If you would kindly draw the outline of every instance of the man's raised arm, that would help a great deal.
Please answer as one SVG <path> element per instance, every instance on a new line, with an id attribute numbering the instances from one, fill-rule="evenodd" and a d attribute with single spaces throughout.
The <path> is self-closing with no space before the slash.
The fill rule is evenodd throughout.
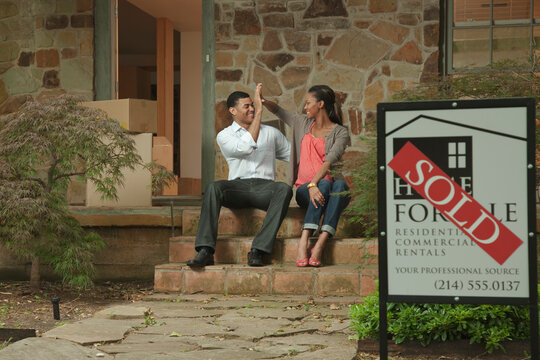
<path id="1" fill-rule="evenodd" d="M 263 107 L 262 105 L 261 92 L 262 84 L 258 83 L 255 90 L 254 97 L 254 101 L 255 113 L 253 122 L 249 126 L 247 130 L 251 135 L 254 141 L 257 142 L 259 134 L 262 116 Z"/>

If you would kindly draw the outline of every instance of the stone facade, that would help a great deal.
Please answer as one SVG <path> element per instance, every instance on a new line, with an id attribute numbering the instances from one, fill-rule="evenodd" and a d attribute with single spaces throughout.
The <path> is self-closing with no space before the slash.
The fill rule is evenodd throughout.
<path id="1" fill-rule="evenodd" d="M 389 100 L 395 92 L 411 86 L 438 71 L 439 0 L 214 0 L 215 18 L 216 132 L 232 122 L 231 117 L 220 114 L 225 110 L 224 101 L 231 91 L 242 90 L 252 93 L 256 82 L 264 83 L 264 95 L 290 110 L 301 112 L 306 91 L 312 84 L 327 84 L 340 94 L 345 123 L 351 132 L 352 142 L 349 152 L 361 152 L 363 147 L 358 135 L 374 136 L 377 102 Z M 94 57 L 93 0 L 1 0 L 0 5 L 0 114 L 13 111 L 30 97 L 39 100 L 66 92 L 82 95 L 89 100 L 93 100 Z M 215 171 L 216 179 L 226 178 L 228 170 L 218 147 Z M 278 167 L 278 179 L 286 180 L 287 164 L 279 162 Z M 263 121 L 272 121 L 276 119 L 265 111 Z"/>
<path id="2" fill-rule="evenodd" d="M 438 71 L 439 0 L 259 0 L 253 1 L 215 0 L 216 66 L 216 132 L 230 124 L 232 118 L 221 113 L 226 110 L 225 101 L 229 93 L 235 90 L 242 90 L 252 94 L 257 82 L 263 82 L 263 96 L 276 101 L 287 110 L 302 112 L 306 90 L 315 84 L 328 84 L 341 96 L 345 124 L 351 133 L 352 145 L 348 150 L 348 157 L 359 155 L 364 149 L 360 136 L 375 136 L 376 103 L 390 100 L 394 93 L 415 84 Z M 216 179 L 227 178 L 227 168 L 217 146 Z M 278 179 L 286 180 L 286 164 L 278 162 Z M 276 120 L 272 114 L 265 110 L 263 121 Z"/>
<path id="3" fill-rule="evenodd" d="M 0 4 L 0 115 L 14 111 L 29 98 L 41 100 L 64 93 L 68 93 L 80 95 L 89 100 L 93 100 L 94 57 L 94 33 L 93 0 L 2 0 Z"/>

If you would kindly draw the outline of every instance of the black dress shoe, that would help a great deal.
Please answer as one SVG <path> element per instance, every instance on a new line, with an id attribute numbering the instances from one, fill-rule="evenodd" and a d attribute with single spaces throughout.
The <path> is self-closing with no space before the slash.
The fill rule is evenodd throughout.
<path id="1" fill-rule="evenodd" d="M 248 265 L 250 266 L 259 267 L 264 266 L 263 259 L 264 252 L 261 251 L 256 249 L 252 249 L 248 254 Z"/>
<path id="2" fill-rule="evenodd" d="M 206 248 L 202 248 L 197 254 L 194 259 L 190 260 L 187 261 L 187 265 L 191 267 L 203 267 L 209 265 L 214 265 L 214 257 L 212 253 L 207 249 Z"/>

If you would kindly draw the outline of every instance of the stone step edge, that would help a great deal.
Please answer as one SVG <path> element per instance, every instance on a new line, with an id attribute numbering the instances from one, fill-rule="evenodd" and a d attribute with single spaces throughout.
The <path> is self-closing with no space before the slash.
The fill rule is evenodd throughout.
<path id="1" fill-rule="evenodd" d="M 88 227 L 106 226 L 119 227 L 135 226 L 156 227 L 171 227 L 171 212 L 170 207 L 97 207 L 75 206 L 70 206 L 69 211 L 72 216 L 78 220 L 81 226 Z M 187 209 L 183 208 L 173 207 L 173 219 L 175 228 L 182 228 L 182 213 Z"/>
<path id="2" fill-rule="evenodd" d="M 210 265 L 200 268 L 192 268 L 184 262 L 177 262 L 175 263 L 167 263 L 156 265 L 154 269 L 177 270 L 186 269 L 198 272 L 221 270 L 236 270 L 241 271 L 248 270 L 256 272 L 279 271 L 281 272 L 286 271 L 304 271 L 321 272 L 334 271 L 346 273 L 353 272 L 360 272 L 368 267 L 366 267 L 359 269 L 359 264 L 352 264 L 330 265 L 315 267 L 310 266 L 304 267 L 298 267 L 295 265 L 269 264 L 259 267 L 253 267 L 246 264 L 222 264 Z M 377 268 L 373 267 L 369 270 Z"/>
<path id="3" fill-rule="evenodd" d="M 327 242 L 345 241 L 350 242 L 358 242 L 373 243 L 377 243 L 377 239 L 375 238 L 370 239 L 362 237 L 335 236 L 328 239 Z M 217 241 L 226 241 L 247 242 L 251 242 L 255 235 L 228 235 L 224 234 L 222 235 L 218 235 Z M 178 236 L 170 237 L 169 242 L 176 242 L 195 243 L 196 235 L 182 235 Z M 277 236 L 275 241 L 297 241 L 300 237 L 288 236 Z M 311 241 L 316 241 L 318 238 L 313 236 L 308 239 Z"/>
<path id="4" fill-rule="evenodd" d="M 240 208 L 230 208 L 223 206 L 221 209 L 220 213 L 229 212 L 240 212 L 238 213 L 245 212 L 251 212 L 266 213 L 266 211 L 252 207 Z M 202 206 L 190 206 L 192 207 L 187 207 L 183 208 L 183 210 L 186 214 L 199 213 Z M 288 211 L 306 211 L 296 204 L 290 204 L 289 207 Z"/>
<path id="5" fill-rule="evenodd" d="M 378 245 L 375 239 L 366 240 L 362 238 L 333 238 L 328 240 L 323 253 L 322 258 L 323 265 L 347 265 L 351 264 L 356 265 L 362 264 L 364 265 L 377 263 Z M 217 264 L 245 264 L 247 260 L 247 255 L 251 248 L 252 237 L 219 237 L 216 246 L 216 252 L 214 257 Z M 285 237 L 276 239 L 272 253 L 265 256 L 265 261 L 274 265 L 285 264 L 295 264 L 298 239 Z M 169 239 L 169 263 L 180 263 L 185 262 L 194 257 L 196 253 L 194 244 L 195 240 L 195 236 L 187 236 L 183 237 L 177 237 Z M 310 247 L 314 246 L 317 238 L 310 238 Z"/>
<path id="6" fill-rule="evenodd" d="M 265 211 L 252 208 L 246 208 L 244 209 L 223 209 L 220 213 L 218 224 L 218 234 L 227 235 L 234 235 L 253 236 L 258 233 L 264 221 L 266 215 Z M 297 236 L 301 233 L 301 229 L 305 215 L 305 210 L 298 207 L 289 207 L 289 210 L 282 222 L 278 231 L 278 236 Z M 182 216 L 182 235 L 196 235 L 200 218 L 200 212 L 192 210 L 184 210 Z M 360 235 L 363 231 L 361 224 L 350 221 L 351 215 L 343 214 L 337 228 L 337 235 L 351 237 Z"/>
<path id="7" fill-rule="evenodd" d="M 245 300 L 254 308 L 267 306 L 267 302 L 286 303 L 292 303 L 305 304 L 308 302 L 313 302 L 313 305 L 329 305 L 333 304 L 346 305 L 351 305 L 359 303 L 361 299 L 357 296 L 324 296 L 298 295 L 266 295 L 268 294 L 255 295 L 248 297 L 244 295 L 225 295 L 221 293 L 207 294 L 183 294 L 180 298 L 177 293 L 159 292 L 149 295 L 143 296 L 141 301 L 156 302 L 177 302 L 193 304 L 202 308 L 214 309 L 213 302 L 218 301 L 222 302 L 240 300 Z M 223 307 L 226 309 L 231 308 L 225 303 Z M 235 304 L 232 308 L 236 308 Z"/>
<path id="8" fill-rule="evenodd" d="M 208 266 L 199 270 L 195 270 L 189 267 L 184 263 L 170 263 L 155 266 L 154 291 L 159 292 L 173 291 L 182 294 L 212 293 L 249 295 L 256 294 L 283 295 L 336 296 L 366 296 L 372 293 L 376 288 L 375 281 L 378 273 L 376 267 L 371 266 L 358 271 L 357 265 L 333 265 L 316 268 L 311 267 L 301 268 L 294 266 L 270 265 L 262 267 L 250 267 L 246 265 L 220 265 Z"/>

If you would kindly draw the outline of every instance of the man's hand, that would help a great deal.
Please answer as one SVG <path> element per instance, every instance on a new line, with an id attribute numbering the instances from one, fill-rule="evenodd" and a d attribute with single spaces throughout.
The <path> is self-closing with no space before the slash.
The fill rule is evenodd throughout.
<path id="1" fill-rule="evenodd" d="M 262 105 L 261 94 L 262 84 L 258 83 L 256 87 L 254 95 L 254 99 L 255 113 L 253 122 L 250 125 L 247 130 L 251 135 L 254 141 L 257 142 L 259 134 L 262 116 L 263 107 Z"/>

